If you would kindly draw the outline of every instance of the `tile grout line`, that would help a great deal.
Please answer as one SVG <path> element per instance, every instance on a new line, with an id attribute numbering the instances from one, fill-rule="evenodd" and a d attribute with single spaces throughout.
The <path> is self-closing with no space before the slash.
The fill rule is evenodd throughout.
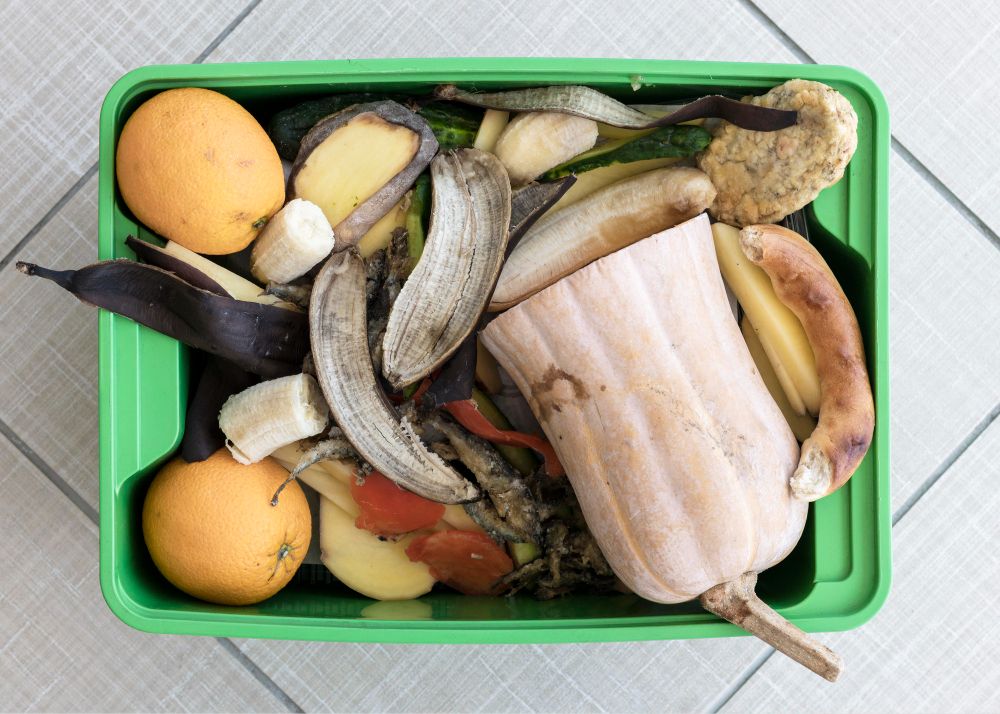
<path id="1" fill-rule="evenodd" d="M 941 195 L 944 200 L 996 247 L 1000 250 L 1000 236 L 952 191 L 935 174 L 895 137 L 891 135 L 891 147 L 901 158 Z M 1000 404 L 997 404 L 969 433 L 893 515 L 891 525 L 895 526 L 962 455 L 972 444 L 1000 415 Z M 816 65 L 816 60 L 752 0 L 740 0 L 742 4 L 802 61 Z"/>
<path id="2" fill-rule="evenodd" d="M 251 0 L 244 8 L 205 48 L 192 62 L 194 64 L 202 64 L 240 24 L 261 4 L 262 0 Z"/>
<path id="3" fill-rule="evenodd" d="M 95 525 L 99 527 L 99 515 L 96 509 L 71 486 L 4 421 L 0 419 L 0 433 L 73 504 Z M 304 711 L 287 692 L 283 689 L 230 639 L 221 637 L 214 640 L 251 676 L 291 713 Z M 15 245 L 0 261 L 0 270 L 7 266 L 20 251 L 49 223 L 98 171 L 99 161 L 95 161 L 84 173 L 56 202 L 43 216 Z M 226 26 L 191 63 L 202 64 L 208 57 L 263 0 L 252 0 L 245 8 Z"/>
<path id="4" fill-rule="evenodd" d="M 0 432 L 22 456 L 26 459 L 39 471 L 74 505 L 95 525 L 99 527 L 99 513 L 80 494 L 59 475 L 57 471 L 25 442 L 17 434 L 5 421 L 0 420 Z M 254 678 L 291 712 L 300 712 L 304 711 L 293 699 L 229 638 L 213 638 Z"/>
<path id="5" fill-rule="evenodd" d="M 292 697 L 229 638 L 217 637 L 216 641 L 243 669 L 259 683 L 290 712 L 305 712 Z M 202 64 L 240 24 L 261 4 L 262 0 L 252 0 L 244 8 L 206 47 L 193 61 L 193 64 Z"/>
<path id="6" fill-rule="evenodd" d="M 769 31 L 798 58 L 800 62 L 808 64 L 817 64 L 815 59 L 752 0 L 740 0 L 741 4 L 759 21 L 768 28 Z"/>
<path id="7" fill-rule="evenodd" d="M 931 474 L 905 501 L 892 516 L 892 526 L 896 525 L 936 483 L 940 480 L 971 446 L 1000 416 L 1000 402 L 980 420 L 972 430 L 948 455 L 944 460 Z"/>
<path id="8" fill-rule="evenodd" d="M 907 148 L 893 133 L 891 137 L 891 149 L 937 192 L 945 202 L 959 213 L 962 217 L 988 240 L 995 248 L 1000 249 L 1000 235 L 992 228 L 962 199 L 953 191 L 930 169 Z M 816 60 L 772 19 L 752 0 L 740 0 L 746 9 L 768 28 L 775 37 L 803 63 L 817 64 Z"/>
<path id="9" fill-rule="evenodd" d="M 909 512 L 916 504 L 951 468 L 972 445 L 1000 416 L 1000 401 L 990 410 L 949 455 L 941 463 L 892 516 L 892 525 L 893 529 Z M 773 647 L 767 646 L 765 651 L 752 661 L 742 673 L 721 692 L 706 711 L 712 714 L 719 712 L 762 667 L 776 651 Z"/>
<path id="10" fill-rule="evenodd" d="M 981 233 L 995 248 L 1000 249 L 1000 235 L 994 230 L 958 196 L 930 169 L 893 135 L 891 141 L 892 148 L 900 158 L 937 191 L 939 195 L 969 223 Z"/>
<path id="11" fill-rule="evenodd" d="M 944 200 L 996 247 L 1000 250 L 1000 237 L 968 206 L 955 194 L 927 167 L 908 150 L 895 136 L 891 136 L 891 148 L 913 169 L 942 196 Z M 892 516 L 892 528 L 896 526 L 931 488 L 937 483 L 990 425 L 1000 417 L 1000 403 L 998 403 L 970 432 Z M 776 651 L 768 646 L 768 651 L 757 658 L 720 694 L 708 711 L 714 714 L 722 709 L 759 671 Z M 801 61 L 816 64 L 814 59 L 752 0 L 741 0 L 742 4 L 760 21 Z"/>
<path id="12" fill-rule="evenodd" d="M 967 205 L 893 135 L 892 149 L 971 224 L 1000 250 L 1000 237 Z M 98 512 L 4 422 L 0 419 L 0 433 L 94 523 L 98 523 Z M 1000 415 L 1000 403 L 969 434 L 893 516 L 894 527 Z M 0 270 L 8 265 L 16 253 L 24 248 L 79 191 L 97 172 L 99 162 L 95 162 L 67 191 L 0 261 Z M 304 711 L 289 695 L 229 638 L 214 638 L 227 651 L 260 683 L 290 711 L 298 712 Z M 776 651 L 769 647 L 716 699 L 709 710 L 714 713 L 723 708 L 763 666 Z M 768 28 L 802 62 L 816 64 L 815 60 L 751 0 L 741 0 L 742 4 Z M 211 54 L 263 0 L 252 0 L 191 63 L 203 63 Z"/>
<path id="13" fill-rule="evenodd" d="M 738 692 L 766 663 L 777 651 L 768 644 L 763 652 L 758 655 L 737 679 L 730 683 L 715 699 L 706 711 L 710 714 L 717 714 Z"/>
<path id="14" fill-rule="evenodd" d="M 214 639 L 263 686 L 277 699 L 283 704 L 289 712 L 301 713 L 305 711 L 265 672 L 229 638 L 219 637 Z"/>
<path id="15" fill-rule="evenodd" d="M 82 512 L 96 527 L 100 521 L 97 510 L 88 502 L 67 482 L 36 452 L 24 441 L 17 434 L 5 421 L 0 420 L 0 432 L 11 444 L 18 451 Z"/>
<path id="16" fill-rule="evenodd" d="M 66 205 L 98 171 L 99 162 L 95 161 L 84 173 L 26 233 L 0 260 L 0 270 L 6 268 L 19 252 L 23 250 L 37 234 L 41 232 L 45 227 Z"/>
<path id="17" fill-rule="evenodd" d="M 99 161 L 95 161 L 37 222 L 26 233 L 0 260 L 0 270 L 4 269 L 61 210 L 83 187 L 98 171 Z M 252 0 L 193 60 L 191 64 L 202 64 L 208 57 L 263 0 Z"/>

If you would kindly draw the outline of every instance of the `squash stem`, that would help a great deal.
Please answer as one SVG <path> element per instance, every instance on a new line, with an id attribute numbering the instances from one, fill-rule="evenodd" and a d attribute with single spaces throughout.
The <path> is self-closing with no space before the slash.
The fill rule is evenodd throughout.
<path id="1" fill-rule="evenodd" d="M 757 596 L 754 589 L 757 581 L 757 573 L 749 572 L 732 581 L 715 586 L 700 596 L 700 602 L 705 609 L 749 632 L 830 682 L 836 681 L 843 669 L 843 663 L 839 655 L 818 642 L 774 611 Z"/>

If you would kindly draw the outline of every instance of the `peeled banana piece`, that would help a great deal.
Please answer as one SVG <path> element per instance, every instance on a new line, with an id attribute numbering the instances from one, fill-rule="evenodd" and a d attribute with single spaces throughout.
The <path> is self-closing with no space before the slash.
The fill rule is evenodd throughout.
<path id="1" fill-rule="evenodd" d="M 219 425 L 226 438 L 226 444 L 236 461 L 242 464 L 256 463 L 281 447 L 318 434 L 327 426 L 328 407 L 318 384 L 312 376 L 303 373 L 262 382 L 230 397 L 223 405 L 219 415 Z"/>
<path id="2" fill-rule="evenodd" d="M 409 534 L 397 540 L 386 540 L 355 526 L 358 510 L 348 512 L 323 495 L 320 500 L 320 545 L 322 562 L 339 581 L 365 596 L 380 600 L 408 600 L 425 594 L 432 589 L 435 579 L 426 563 L 411 561 L 405 551 L 417 534 Z"/>
<path id="3" fill-rule="evenodd" d="M 263 282 L 286 283 L 300 277 L 325 258 L 333 250 L 335 241 L 333 230 L 320 207 L 304 199 L 293 199 L 270 219 L 255 242 L 251 256 L 251 269 L 255 277 Z"/>
<path id="4" fill-rule="evenodd" d="M 598 136 L 598 124 L 593 120 L 556 112 L 530 112 L 520 114 L 510 121 L 497 141 L 493 151 L 507 169 L 512 185 L 518 186 L 530 182 L 546 171 L 595 146 Z"/>

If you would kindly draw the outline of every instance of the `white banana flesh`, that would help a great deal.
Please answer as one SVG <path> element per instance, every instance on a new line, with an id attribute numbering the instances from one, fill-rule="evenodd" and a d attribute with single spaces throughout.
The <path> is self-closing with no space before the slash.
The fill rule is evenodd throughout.
<path id="1" fill-rule="evenodd" d="M 598 137 L 598 123 L 592 120 L 556 112 L 531 112 L 517 115 L 506 127 L 497 141 L 493 152 L 506 167 L 512 184 L 516 186 L 530 182 L 546 171 L 594 147 Z"/>
<path id="2" fill-rule="evenodd" d="M 820 384 L 814 353 L 799 319 L 776 295 L 768 275 L 745 256 L 739 244 L 740 229 L 721 223 L 714 223 L 712 229 L 719 265 L 725 281 L 734 293 L 754 328 L 792 407 L 797 414 L 818 415 L 820 402 Z"/>
<path id="3" fill-rule="evenodd" d="M 697 169 L 685 167 L 672 167 L 646 172 L 612 184 L 565 209 L 547 213 L 528 230 L 505 262 L 490 304 L 491 312 L 509 308 L 589 263 L 642 239 L 692 218 L 706 209 L 715 198 L 715 189 L 707 175 Z"/>
<path id="4" fill-rule="evenodd" d="M 482 151 L 494 152 L 498 139 L 508 124 L 510 113 L 502 110 L 486 109 L 474 142 L 473 147 Z"/>
<path id="5" fill-rule="evenodd" d="M 219 416 L 219 426 L 226 438 L 226 444 L 236 461 L 242 464 L 256 463 L 280 448 L 320 433 L 326 427 L 329 411 L 319 385 L 311 375 L 298 374 L 262 382 L 232 396 L 224 403 Z"/>
<path id="6" fill-rule="evenodd" d="M 251 269 L 255 277 L 263 282 L 287 283 L 300 277 L 324 259 L 333 250 L 335 242 L 333 230 L 320 207 L 304 199 L 293 199 L 269 220 L 254 244 L 251 256 Z"/>

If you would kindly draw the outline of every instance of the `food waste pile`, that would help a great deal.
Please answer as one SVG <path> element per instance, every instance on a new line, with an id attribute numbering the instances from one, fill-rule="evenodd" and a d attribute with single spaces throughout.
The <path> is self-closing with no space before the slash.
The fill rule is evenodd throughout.
<path id="1" fill-rule="evenodd" d="M 20 261 L 19 271 L 50 280 L 79 298 L 173 337 L 191 347 L 195 379 L 181 449 L 152 481 L 142 510 L 143 532 L 152 560 L 170 584 L 199 599 L 235 607 L 271 598 L 290 582 L 317 539 L 322 563 L 337 580 L 366 598 L 407 601 L 444 587 L 471 596 L 557 596 L 628 591 L 663 604 L 691 600 L 749 630 L 830 680 L 840 672 L 840 659 L 778 616 L 752 593 L 757 573 L 781 561 L 800 540 L 809 503 L 842 487 L 872 442 L 874 410 L 858 322 L 832 270 L 805 237 L 780 224 L 842 178 L 857 145 L 857 118 L 848 100 L 827 85 L 794 79 L 757 97 L 706 96 L 678 105 L 626 105 L 588 86 L 553 86 L 483 94 L 444 84 L 425 96 L 345 94 L 313 99 L 259 119 L 222 93 L 196 87 L 165 90 L 142 104 L 125 123 L 116 149 L 116 181 L 124 206 L 155 238 L 125 241 L 136 256 L 63 271 Z M 311 509 L 302 486 L 317 493 L 319 509 Z"/>

